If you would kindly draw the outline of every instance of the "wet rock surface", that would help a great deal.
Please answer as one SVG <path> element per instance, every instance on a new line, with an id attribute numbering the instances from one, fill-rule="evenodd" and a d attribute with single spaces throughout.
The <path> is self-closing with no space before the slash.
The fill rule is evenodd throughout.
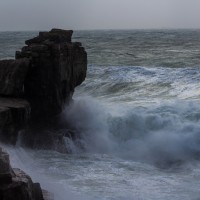
<path id="1" fill-rule="evenodd" d="M 45 128 L 47 129 L 26 129 L 25 131 L 21 131 L 20 136 L 20 141 L 23 147 L 26 147 L 36 149 L 44 149 L 48 150 L 51 149 L 58 152 L 63 153 L 70 153 L 72 152 L 71 145 L 71 140 L 75 144 L 81 148 L 80 135 L 81 134 L 78 134 L 76 130 L 68 129 L 60 129 L 58 130 L 54 129 L 54 130 Z"/>
<path id="2" fill-rule="evenodd" d="M 36 148 L 53 148 L 61 152 L 69 152 L 66 146 L 67 138 L 77 138 L 77 134 L 73 131 L 69 130 L 55 134 L 46 131 L 43 127 L 55 118 L 61 113 L 65 105 L 71 102 L 75 87 L 81 84 L 85 80 L 87 68 L 87 54 L 82 46 L 80 42 L 72 42 L 71 38 L 74 31 L 70 30 L 53 29 L 48 32 L 40 32 L 38 36 L 25 42 L 26 45 L 21 50 L 16 52 L 16 60 L 0 60 L 0 142 L 15 144 L 17 140 L 19 130 L 22 130 L 28 124 L 25 135 L 25 142 L 29 147 Z M 0 200 L 42 200 L 53 199 L 53 195 L 46 191 L 42 191 L 39 183 L 33 183 L 30 177 L 20 169 L 14 169 L 10 166 L 9 155 L 0 148 Z M 37 129 L 32 127 L 39 127 L 40 133 Z M 46 139 L 47 134 L 49 139 Z M 45 134 L 39 134 L 43 132 Z"/>
<path id="3" fill-rule="evenodd" d="M 80 43 L 72 43 L 71 41 L 72 31 L 68 31 L 57 29 L 53 29 L 49 32 L 40 32 L 38 36 L 30 40 L 26 41 L 27 46 L 23 47 L 21 51 L 16 53 L 16 59 L 26 58 L 30 60 L 30 66 L 26 80 L 24 84 L 24 94 L 26 99 L 30 102 L 32 110 L 31 114 L 32 118 L 36 119 L 41 116 L 46 117 L 50 117 L 60 113 L 63 109 L 65 104 L 70 102 L 72 98 L 73 93 L 76 86 L 80 85 L 84 80 L 86 76 L 87 64 L 87 55 L 84 49 Z"/>
<path id="4" fill-rule="evenodd" d="M 17 60 L 0 60 L 0 95 L 4 96 L 17 97 L 23 95 L 23 89 L 25 78 L 27 74 L 29 67 L 29 60 L 27 59 L 21 59 Z"/>
<path id="5" fill-rule="evenodd" d="M 10 98 L 0 97 L 0 126 L 1 130 L 0 135 L 0 140 L 5 142 L 14 144 L 16 142 L 18 134 L 18 131 L 23 128 L 24 128 L 28 121 L 30 117 L 30 114 L 31 110 L 29 102 L 24 99 L 16 98 Z"/>
<path id="6" fill-rule="evenodd" d="M 39 183 L 33 183 L 31 179 L 26 173 L 19 169 L 12 168 L 10 164 L 9 156 L 0 146 L 0 199 L 3 200 L 44 200 L 42 190 Z"/>
<path id="7" fill-rule="evenodd" d="M 65 105 L 71 102 L 73 93 L 76 86 L 80 85 L 84 80 L 86 76 L 87 66 L 87 54 L 79 42 L 72 42 L 71 39 L 73 31 L 71 30 L 52 29 L 50 32 L 40 32 L 38 36 L 25 42 L 28 46 L 24 46 L 21 50 L 16 52 L 16 60 L 4 60 L 0 61 L 0 129 L 5 137 L 2 139 L 6 139 L 12 143 L 16 142 L 16 138 L 18 130 L 23 128 L 27 121 L 31 124 L 37 125 L 37 124 L 52 118 L 61 113 Z"/>

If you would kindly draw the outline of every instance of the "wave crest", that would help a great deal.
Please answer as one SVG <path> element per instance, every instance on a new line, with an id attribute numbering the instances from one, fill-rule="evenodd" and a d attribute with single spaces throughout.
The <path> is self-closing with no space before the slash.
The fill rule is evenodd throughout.
<path id="1" fill-rule="evenodd" d="M 111 107 L 102 104 L 94 99 L 85 97 L 77 100 L 67 110 L 65 117 L 77 131 L 81 132 L 81 141 L 86 152 L 101 153 L 108 153 L 128 159 L 140 160 L 141 161 L 160 165 L 167 164 L 180 163 L 199 159 L 200 153 L 200 124 L 196 122 L 200 122 L 200 112 L 199 105 L 194 102 L 184 102 L 179 101 L 169 104 L 165 103 L 161 105 L 152 107 L 128 107 L 124 108 L 123 105 L 114 105 Z"/>

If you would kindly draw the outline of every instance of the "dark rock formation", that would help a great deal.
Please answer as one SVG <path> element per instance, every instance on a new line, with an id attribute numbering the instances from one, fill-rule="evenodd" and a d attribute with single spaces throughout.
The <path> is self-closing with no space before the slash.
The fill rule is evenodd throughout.
<path id="1" fill-rule="evenodd" d="M 3 183 L 8 184 L 12 182 L 12 177 L 14 173 L 13 172 L 10 166 L 9 155 L 7 153 L 3 152 L 1 146 L 0 149 L 0 185 L 5 184 Z"/>
<path id="2" fill-rule="evenodd" d="M 72 30 L 68 30 L 56 29 L 55 28 L 50 31 L 48 32 L 40 32 L 38 37 L 36 37 L 32 39 L 25 41 L 25 44 L 29 46 L 29 45 L 34 44 L 39 44 L 44 42 L 44 41 L 48 42 L 59 43 L 67 42 L 71 42 L 71 39 L 73 32 Z"/>
<path id="3" fill-rule="evenodd" d="M 20 136 L 20 140 L 24 147 L 27 147 L 35 149 L 48 149 L 46 150 L 52 149 L 58 152 L 63 153 L 70 153 L 72 152 L 70 144 L 71 140 L 73 140 L 73 143 L 82 148 L 82 146 L 80 140 L 80 136 L 75 130 L 67 129 L 57 129 L 59 130 L 53 129 L 53 130 L 45 128 L 44 129 L 38 128 L 40 129 L 25 129 L 27 130 L 21 132 Z"/>
<path id="4" fill-rule="evenodd" d="M 30 105 L 27 100 L 22 99 L 10 98 L 6 98 L 0 97 L 0 126 L 1 130 L 0 137 L 1 141 L 8 142 L 14 144 L 16 141 L 18 133 L 19 130 L 23 128 L 28 121 L 30 117 Z"/>
<path id="5" fill-rule="evenodd" d="M 23 89 L 25 78 L 27 74 L 29 66 L 29 60 L 27 59 L 21 59 L 17 60 L 4 60 L 0 61 L 0 95 L 5 96 L 19 97 L 19 96 L 23 94 Z"/>
<path id="6" fill-rule="evenodd" d="M 10 165 L 9 156 L 7 153 L 3 152 L 3 151 L 0 146 L 0 199 L 3 200 L 44 200 L 41 188 L 39 183 L 33 183 L 30 177 L 21 170 L 19 169 L 12 169 Z"/>
<path id="7" fill-rule="evenodd" d="M 30 102 L 32 110 L 31 114 L 34 119 L 38 119 L 38 117 L 50 117 L 60 113 L 64 107 L 65 103 L 69 103 L 72 98 L 73 93 L 75 87 L 81 84 L 84 80 L 86 76 L 87 64 L 87 55 L 84 49 L 80 43 L 72 43 L 71 41 L 72 31 L 68 31 L 57 29 L 53 29 L 49 32 L 40 32 L 38 36 L 30 40 L 26 41 L 27 46 L 23 47 L 21 52 L 16 52 L 16 59 L 28 58 L 30 61 L 30 66 L 26 80 L 24 84 L 24 94 L 26 99 Z"/>
<path id="8" fill-rule="evenodd" d="M 16 52 L 16 60 L 4 60 L 0 61 L 0 129 L 7 140 L 13 143 L 16 141 L 16 133 L 23 127 L 30 115 L 34 126 L 40 125 L 41 122 L 48 120 L 60 113 L 63 109 L 65 104 L 68 104 L 72 99 L 74 88 L 82 83 L 86 77 L 87 63 L 87 54 L 79 42 L 71 42 L 71 38 L 73 31 L 69 30 L 52 29 L 50 32 L 40 32 L 38 37 L 26 41 L 27 46 L 23 47 L 21 51 Z M 12 98 L 22 98 L 25 100 L 13 99 L 9 99 Z"/>
<path id="9" fill-rule="evenodd" d="M 44 127 L 47 122 L 58 114 L 63 110 L 65 104 L 68 104 L 72 99 L 74 88 L 82 83 L 86 77 L 87 63 L 87 54 L 79 42 L 71 42 L 71 38 L 73 31 L 69 31 L 57 29 L 53 29 L 49 32 L 40 32 L 38 36 L 25 42 L 27 46 L 23 47 L 21 51 L 16 52 L 16 60 L 4 60 L 0 61 L 0 140 L 6 142 L 15 143 L 17 138 L 18 131 L 24 127 L 28 121 L 30 125 L 33 121 L 36 127 L 42 123 L 41 127 Z M 8 154 L 4 152 L 0 149 L 0 200 L 45 200 L 51 196 L 45 190 L 43 195 L 39 184 L 33 183 L 30 177 L 21 170 L 11 168 Z M 46 141 L 45 147 L 55 145 L 55 140 L 59 141 L 56 147 L 60 151 L 68 151 L 64 144 L 66 137 L 75 138 L 75 133 L 71 130 L 54 135 L 50 134 L 48 140 L 44 137 L 34 137 L 38 129 L 32 130 L 29 125 L 29 129 L 33 134 L 26 137 L 30 147 L 34 147 L 35 143 L 43 146 Z"/>

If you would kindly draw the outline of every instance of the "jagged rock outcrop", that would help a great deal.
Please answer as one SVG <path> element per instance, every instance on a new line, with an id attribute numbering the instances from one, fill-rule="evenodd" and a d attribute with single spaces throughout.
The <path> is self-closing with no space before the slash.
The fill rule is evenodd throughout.
<path id="1" fill-rule="evenodd" d="M 56 43 L 71 42 L 71 39 L 73 32 L 72 30 L 68 30 L 56 29 L 55 28 L 50 31 L 48 32 L 39 32 L 39 36 L 36 37 L 32 39 L 25 41 L 25 44 L 29 46 L 29 45 L 34 44 L 39 44 L 45 41 L 50 42 Z"/>
<path id="2" fill-rule="evenodd" d="M 80 43 L 71 41 L 73 31 L 69 30 L 53 29 L 49 32 L 40 32 L 38 36 L 25 42 L 28 45 L 23 47 L 21 51 L 16 51 L 16 60 L 4 60 L 0 61 L 0 129 L 7 140 L 13 143 L 16 141 L 16 133 L 25 125 L 29 118 L 37 124 L 51 118 L 60 113 L 63 109 L 65 104 L 69 103 L 72 99 L 74 88 L 82 83 L 86 77 L 87 65 L 87 55 Z M 13 99 L 19 97 L 22 99 Z"/>
<path id="3" fill-rule="evenodd" d="M 3 151 L 1 147 L 0 148 L 0 199 L 3 200 L 44 200 L 41 188 L 39 183 L 33 183 L 31 179 L 26 173 L 19 169 L 14 169 L 10 166 L 9 155 L 5 152 Z"/>
<path id="4" fill-rule="evenodd" d="M 68 31 L 57 29 L 53 29 L 49 32 L 40 32 L 38 37 L 26 41 L 27 46 L 22 48 L 21 52 L 16 52 L 16 59 L 28 58 L 30 62 L 29 70 L 24 83 L 24 95 L 26 99 L 30 102 L 32 110 L 31 116 L 36 119 L 41 116 L 46 117 L 50 117 L 60 113 L 66 103 L 71 101 L 74 90 L 74 88 L 79 85 L 83 82 L 86 76 L 87 64 L 87 55 L 84 49 L 81 45 L 81 43 L 72 43 L 71 38 L 73 31 Z"/>
<path id="5" fill-rule="evenodd" d="M 0 141 L 5 141 L 14 144 L 16 141 L 18 131 L 24 127 L 27 122 L 34 122 L 38 124 L 59 114 L 63 109 L 65 104 L 71 102 L 74 88 L 83 82 L 86 76 L 87 66 L 87 55 L 80 43 L 71 41 L 73 31 L 69 31 L 57 29 L 53 29 L 49 32 L 40 32 L 38 36 L 25 42 L 27 46 L 24 46 L 21 51 L 16 52 L 16 60 L 4 60 L 0 61 Z M 50 198 L 47 191 L 43 196 L 39 183 L 33 183 L 30 177 L 21 170 L 11 168 L 8 154 L 2 151 L 0 146 L 0 200 L 41 200 Z M 46 146 L 51 146 L 55 138 L 64 142 L 63 137 L 75 137 L 73 131 L 68 131 L 57 136 L 52 135 L 48 141 Z M 28 141 L 30 147 L 35 141 L 33 137 L 32 141 Z M 67 151 L 67 149 L 62 150 L 59 146 L 58 151 Z M 42 142 L 41 137 L 37 137 Z M 34 136 L 34 130 L 32 136 Z"/>
<path id="6" fill-rule="evenodd" d="M 0 128 L 1 132 L 0 133 L 0 137 L 1 141 L 13 143 L 13 145 L 16 141 L 17 135 L 19 130 L 22 129 L 30 117 L 30 106 L 29 102 L 24 99 L 20 98 L 24 96 L 24 84 L 29 68 L 30 60 L 25 58 L 24 59 L 14 60 L 1 60 L 0 63 Z"/>

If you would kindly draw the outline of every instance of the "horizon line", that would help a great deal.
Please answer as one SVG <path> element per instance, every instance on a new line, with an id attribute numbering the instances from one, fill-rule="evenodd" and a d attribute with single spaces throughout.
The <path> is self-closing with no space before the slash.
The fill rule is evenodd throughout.
<path id="1" fill-rule="evenodd" d="M 175 27 L 167 28 L 162 27 L 164 28 L 103 28 L 87 29 L 74 29 L 68 28 L 70 29 L 56 27 L 56 28 L 61 29 L 67 30 L 80 31 L 121 31 L 125 30 L 126 31 L 131 30 L 129 31 L 134 30 L 200 30 L 200 26 L 199 28 L 173 28 Z M 22 30 L 0 30 L 0 32 L 33 32 L 48 31 L 52 29 L 52 28 L 48 29 L 40 29 L 30 30 L 32 29 L 28 30 L 29 29 L 25 30 L 26 29 Z"/>

